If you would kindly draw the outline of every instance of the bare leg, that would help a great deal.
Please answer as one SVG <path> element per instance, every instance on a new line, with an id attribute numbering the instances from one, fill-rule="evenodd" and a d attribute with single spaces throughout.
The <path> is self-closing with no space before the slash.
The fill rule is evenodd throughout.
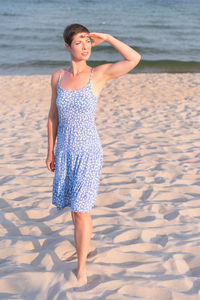
<path id="1" fill-rule="evenodd" d="M 75 213 L 72 211 L 71 210 L 72 220 L 75 227 Z"/>
<path id="2" fill-rule="evenodd" d="M 72 254 L 73 255 L 69 258 L 72 259 L 74 256 L 74 258 L 78 257 L 77 252 L 76 240 L 75 233 L 75 227 L 76 217 L 75 212 L 71 211 L 72 219 L 74 226 L 74 240 L 75 242 L 76 252 Z M 91 250 L 91 249 L 89 246 L 88 253 L 89 255 L 89 253 Z M 91 223 L 91 233 L 92 231 L 92 221 Z"/>
<path id="3" fill-rule="evenodd" d="M 85 213 L 75 212 L 75 217 L 76 215 L 75 222 L 75 239 L 78 257 L 78 259 L 77 278 L 79 282 L 83 282 L 87 281 L 86 270 L 86 261 L 88 252 L 90 248 L 90 242 L 92 234 L 92 221 L 90 213 Z"/>

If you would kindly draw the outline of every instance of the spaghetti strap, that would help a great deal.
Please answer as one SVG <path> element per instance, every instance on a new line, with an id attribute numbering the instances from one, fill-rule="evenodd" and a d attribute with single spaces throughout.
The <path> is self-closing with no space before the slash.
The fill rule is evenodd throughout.
<path id="1" fill-rule="evenodd" d="M 89 80 L 89 84 L 91 81 L 92 76 L 94 69 L 94 68 L 92 68 Z"/>
<path id="2" fill-rule="evenodd" d="M 62 68 L 60 71 L 58 82 L 60 84 L 61 75 L 62 73 Z"/>

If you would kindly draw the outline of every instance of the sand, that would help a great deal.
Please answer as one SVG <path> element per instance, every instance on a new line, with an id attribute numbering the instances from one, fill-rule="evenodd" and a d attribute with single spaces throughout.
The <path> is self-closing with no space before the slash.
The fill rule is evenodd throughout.
<path id="1" fill-rule="evenodd" d="M 74 231 L 69 207 L 59 212 L 51 202 L 53 174 L 48 171 L 45 164 L 47 148 L 47 120 L 50 103 L 50 76 L 8 76 L 0 77 L 0 107 L 1 111 L 0 198 L 0 299 L 57 300 L 103 299 L 116 300 L 130 299 L 167 300 L 200 300 L 200 133 L 200 73 L 162 74 L 129 74 L 111 81 L 106 84 L 99 99 L 96 114 L 96 123 L 103 148 L 104 160 L 96 206 L 92 209 L 93 233 L 91 244 L 93 250 L 87 261 L 88 284 L 82 287 L 77 287 L 75 273 L 77 262 L 67 260 L 75 250 L 73 238 Z"/>

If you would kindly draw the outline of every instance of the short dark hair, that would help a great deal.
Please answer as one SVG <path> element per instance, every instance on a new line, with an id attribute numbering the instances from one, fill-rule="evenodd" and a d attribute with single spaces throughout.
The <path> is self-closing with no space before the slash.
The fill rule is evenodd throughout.
<path id="1" fill-rule="evenodd" d="M 66 42 L 70 47 L 73 39 L 73 37 L 74 35 L 81 32 L 85 32 L 90 33 L 88 29 L 84 26 L 80 24 L 71 24 L 69 25 L 64 29 L 63 36 L 65 42 Z"/>

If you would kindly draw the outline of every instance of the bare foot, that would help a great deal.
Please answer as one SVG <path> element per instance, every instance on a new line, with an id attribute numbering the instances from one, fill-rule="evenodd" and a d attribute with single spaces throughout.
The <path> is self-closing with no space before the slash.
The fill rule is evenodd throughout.
<path id="1" fill-rule="evenodd" d="M 87 276 L 86 269 L 85 269 L 81 271 L 79 271 L 77 272 L 77 276 L 78 284 L 81 286 L 85 284 L 87 284 Z"/>

